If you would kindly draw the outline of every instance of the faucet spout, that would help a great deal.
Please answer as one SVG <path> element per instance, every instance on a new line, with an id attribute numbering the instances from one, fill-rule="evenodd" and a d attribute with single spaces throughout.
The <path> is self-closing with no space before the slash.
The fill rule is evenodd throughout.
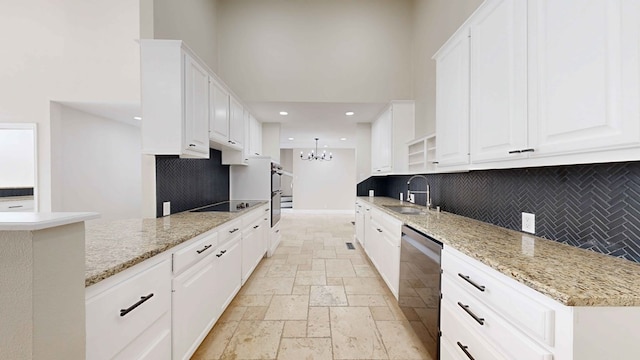
<path id="1" fill-rule="evenodd" d="M 411 192 L 412 193 L 417 194 L 426 194 L 426 204 L 427 208 L 431 208 L 431 206 L 430 187 L 428 183 L 428 179 L 425 176 L 421 175 L 413 175 L 407 182 L 407 197 L 409 200 Z M 424 191 L 411 190 L 410 187 L 411 182 L 416 178 L 421 178 L 425 180 L 425 183 L 426 187 Z"/>

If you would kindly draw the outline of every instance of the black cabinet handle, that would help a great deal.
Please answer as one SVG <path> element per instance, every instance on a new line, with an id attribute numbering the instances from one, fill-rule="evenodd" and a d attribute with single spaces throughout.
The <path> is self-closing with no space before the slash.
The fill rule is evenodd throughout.
<path id="1" fill-rule="evenodd" d="M 208 245 L 206 245 L 203 249 L 195 251 L 199 254 L 200 254 L 208 249 L 213 245 L 210 244 Z"/>
<path id="2" fill-rule="evenodd" d="M 258 225 L 253 226 L 254 229 L 256 229 L 260 226 Z"/>
<path id="3" fill-rule="evenodd" d="M 459 347 L 465 354 L 470 360 L 475 360 L 473 356 L 471 355 L 467 349 L 468 349 L 468 346 L 463 345 L 461 342 L 457 342 L 457 344 Z"/>
<path id="4" fill-rule="evenodd" d="M 7 207 L 11 209 L 16 208 L 20 208 L 24 206 L 22 205 L 16 205 L 12 206 Z"/>
<path id="5" fill-rule="evenodd" d="M 536 150 L 532 148 L 528 148 L 528 149 L 521 150 L 522 153 L 529 152 L 533 152 Z"/>
<path id="6" fill-rule="evenodd" d="M 479 290 L 483 292 L 485 291 L 485 286 L 483 285 L 479 285 L 470 279 L 470 277 L 461 273 L 458 273 L 459 278 L 460 277 Z"/>
<path id="7" fill-rule="evenodd" d="M 510 154 L 521 153 L 521 150 L 513 150 L 511 151 L 507 152 Z"/>
<path id="8" fill-rule="evenodd" d="M 384 232 L 379 228 L 376 229 L 376 230 L 381 233 L 382 232 Z"/>
<path id="9" fill-rule="evenodd" d="M 476 315 L 469 309 L 469 305 L 466 305 L 460 302 L 456 303 L 468 314 L 476 321 L 481 325 L 484 325 L 485 318 L 481 318 Z"/>
<path id="10" fill-rule="evenodd" d="M 121 309 L 120 312 L 120 316 L 122 317 L 126 315 L 133 310 L 154 296 L 154 295 L 155 294 L 151 293 L 150 294 L 146 296 L 142 296 L 140 300 L 128 308 L 126 309 Z"/>
<path id="11" fill-rule="evenodd" d="M 259 156 L 259 153 L 253 153 L 258 156 Z"/>
<path id="12" fill-rule="evenodd" d="M 226 253 L 226 250 L 223 250 L 219 253 L 221 254 L 216 254 L 217 257 L 220 257 Z"/>
<path id="13" fill-rule="evenodd" d="M 197 145 L 193 144 L 189 144 L 190 147 L 194 147 Z"/>
<path id="14" fill-rule="evenodd" d="M 267 219 L 269 218 L 264 218 L 265 221 L 269 220 Z"/>
<path id="15" fill-rule="evenodd" d="M 439 161 L 433 161 L 432 164 L 437 164 L 435 165 L 439 164 Z"/>
<path id="16" fill-rule="evenodd" d="M 271 209 L 268 208 L 264 210 L 266 211 L 265 212 L 269 211 Z"/>
<path id="17" fill-rule="evenodd" d="M 274 232 L 278 233 L 280 232 L 280 231 L 279 229 Z"/>
<path id="18" fill-rule="evenodd" d="M 234 228 L 234 229 L 229 231 L 229 233 L 233 233 L 239 230 L 238 228 Z"/>

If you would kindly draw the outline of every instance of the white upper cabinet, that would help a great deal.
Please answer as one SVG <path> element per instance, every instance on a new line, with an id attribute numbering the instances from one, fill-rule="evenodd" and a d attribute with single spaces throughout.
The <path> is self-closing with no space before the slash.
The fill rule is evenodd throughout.
<path id="1" fill-rule="evenodd" d="M 413 101 L 392 101 L 390 105 L 384 110 L 372 124 L 371 133 L 371 154 L 372 174 L 387 174 L 391 173 L 398 174 L 406 173 L 408 170 L 408 151 L 406 143 L 413 138 L 415 118 L 415 110 Z"/>
<path id="2" fill-rule="evenodd" d="M 436 132 L 438 143 L 436 150 L 436 160 L 439 169 L 443 167 L 465 165 L 469 164 L 469 70 L 470 62 L 469 29 L 465 28 L 458 31 L 438 52 L 434 57 L 436 61 Z"/>
<path id="3" fill-rule="evenodd" d="M 238 150 L 242 150 L 243 146 L 245 126 L 244 125 L 244 109 L 241 103 L 232 95 L 229 97 L 230 111 L 229 136 L 228 143 L 230 148 Z"/>
<path id="4" fill-rule="evenodd" d="M 262 155 L 262 123 L 257 120 L 253 115 L 250 115 L 250 120 L 249 122 L 250 126 L 249 130 L 249 134 L 250 144 L 249 142 L 250 152 L 249 150 L 251 156 L 257 156 Z"/>
<path id="5" fill-rule="evenodd" d="M 527 149 L 527 78 L 526 1 L 501 0 L 494 1 L 474 15 L 474 20 L 470 25 L 471 52 L 470 63 L 470 126 L 471 162 L 475 163 L 515 158 L 525 156 L 518 150 Z"/>
<path id="6" fill-rule="evenodd" d="M 530 123 L 529 132 L 531 147 L 535 149 L 532 157 L 638 146 L 640 142 L 639 41 L 639 29 L 640 13 L 638 1 L 625 0 L 559 1 L 537 0 L 529 2 L 529 111 Z"/>
<path id="7" fill-rule="evenodd" d="M 186 157 L 209 158 L 208 129 L 209 124 L 208 85 L 208 77 L 205 64 L 179 40 L 141 40 L 141 63 L 142 133 L 142 152 L 146 154 L 175 155 Z"/>
<path id="8" fill-rule="evenodd" d="M 211 140 L 221 144 L 226 144 L 229 139 L 229 116 L 230 112 L 229 107 L 229 94 L 227 90 L 214 79 L 210 79 L 210 86 L 209 90 L 210 98 L 209 102 L 210 106 L 210 130 L 209 137 Z"/>

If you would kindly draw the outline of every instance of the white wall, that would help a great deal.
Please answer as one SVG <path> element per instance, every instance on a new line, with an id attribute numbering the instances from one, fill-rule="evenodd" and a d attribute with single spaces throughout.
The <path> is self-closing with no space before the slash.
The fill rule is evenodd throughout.
<path id="1" fill-rule="evenodd" d="M 293 174 L 293 149 L 280 149 L 280 163 L 283 168 L 283 170 Z M 281 186 L 284 196 L 292 196 L 292 185 L 293 177 L 287 175 L 281 176 Z"/>
<path id="2" fill-rule="evenodd" d="M 262 154 L 266 156 L 270 156 L 274 161 L 279 163 L 281 162 L 280 155 L 280 137 L 281 123 L 261 123 L 262 129 Z"/>
<path id="3" fill-rule="evenodd" d="M 414 81 L 413 88 L 413 93 L 415 101 L 415 134 L 416 138 L 435 132 L 435 61 L 431 59 L 434 54 L 484 0 L 415 0 L 413 12 L 413 77 Z"/>
<path id="4" fill-rule="evenodd" d="M 393 99 L 412 99 L 411 48 L 412 27 L 411 22 L 412 0 L 332 0 L 310 1 L 270 0 L 219 0 L 218 7 L 219 35 L 219 75 L 244 101 L 374 102 L 387 102 Z"/>
<path id="5" fill-rule="evenodd" d="M 358 123 L 356 130 L 356 149 L 357 171 L 356 171 L 358 183 L 370 177 L 372 169 L 371 164 L 371 123 Z"/>
<path id="6" fill-rule="evenodd" d="M 6 128 L 0 123 L 0 189 L 5 188 L 27 188 L 34 187 L 35 183 L 35 163 L 34 142 L 35 138 L 34 129 Z"/>
<path id="7" fill-rule="evenodd" d="M 0 30 L 4 55 L 0 57 L 0 122 L 25 122 L 38 124 L 38 179 L 40 211 L 48 211 L 51 206 L 51 165 L 50 100 L 66 101 L 114 103 L 125 102 L 139 102 L 139 48 L 135 41 L 139 36 L 139 1 L 115 0 L 110 1 L 92 0 L 81 1 L 73 0 L 31 0 L 27 1 L 3 1 L 0 13 Z"/>
<path id="8" fill-rule="evenodd" d="M 293 172 L 294 176 L 293 199 L 293 207 L 297 210 L 353 210 L 353 202 L 356 195 L 356 180 L 355 172 L 356 166 L 354 149 L 326 149 L 334 154 L 333 161 L 305 161 L 296 156 L 301 151 L 309 152 L 309 149 L 293 149 Z"/>
<path id="9" fill-rule="evenodd" d="M 54 126 L 59 129 L 59 140 L 54 145 L 54 165 L 53 190 L 56 195 L 53 199 L 52 210 L 57 211 L 88 211 L 101 213 L 101 219 L 141 218 L 141 141 L 140 128 L 90 114 L 61 105 L 60 109 L 59 120 L 54 120 Z"/>
<path id="10" fill-rule="evenodd" d="M 153 0 L 153 31 L 155 39 L 171 39 L 184 40 L 187 44 L 214 72 L 218 71 L 217 21 L 217 0 Z"/>

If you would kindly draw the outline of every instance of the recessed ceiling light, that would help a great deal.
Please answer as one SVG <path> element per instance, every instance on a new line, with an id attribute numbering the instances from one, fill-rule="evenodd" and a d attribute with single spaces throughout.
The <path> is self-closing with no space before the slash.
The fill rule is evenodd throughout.
<path id="1" fill-rule="evenodd" d="M 288 114 L 288 112 L 284 111 L 280 111 L 279 114 L 283 116 L 289 115 Z"/>
<path id="2" fill-rule="evenodd" d="M 328 146 L 329 145 L 324 145 L 324 148 L 327 148 Z"/>
<path id="3" fill-rule="evenodd" d="M 289 137 L 288 139 L 289 141 L 293 141 L 295 139 L 293 137 Z"/>
<path id="4" fill-rule="evenodd" d="M 344 114 L 348 116 L 353 116 L 355 113 L 353 111 L 349 111 Z"/>
<path id="5" fill-rule="evenodd" d="M 136 116 L 132 118 L 135 120 L 141 120 L 143 119 L 139 116 Z"/>
<path id="6" fill-rule="evenodd" d="M 339 139 L 342 141 L 346 141 L 348 139 L 344 137 L 343 137 Z"/>

